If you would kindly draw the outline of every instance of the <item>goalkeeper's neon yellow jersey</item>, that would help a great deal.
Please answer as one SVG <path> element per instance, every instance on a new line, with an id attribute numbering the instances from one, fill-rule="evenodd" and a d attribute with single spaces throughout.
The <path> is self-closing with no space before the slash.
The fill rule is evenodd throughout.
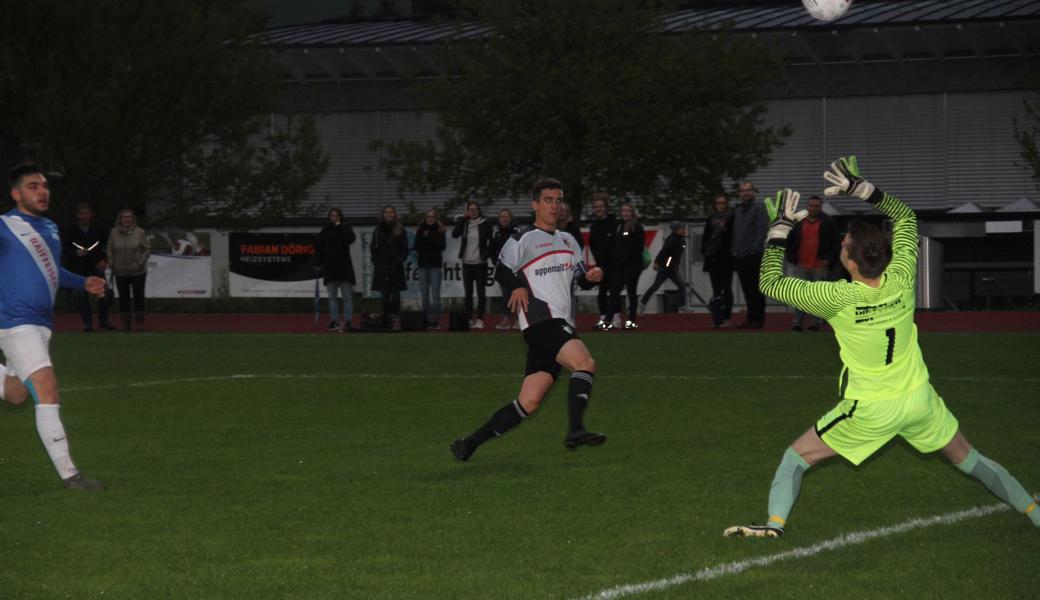
<path id="1" fill-rule="evenodd" d="M 917 339 L 917 329 L 914 322 L 916 266 L 918 249 L 917 220 L 912 210 L 895 197 L 885 194 L 875 207 L 893 220 L 892 259 L 877 288 L 872 288 L 860 282 L 811 282 L 783 275 L 784 247 L 776 244 L 766 249 L 761 266 L 760 286 L 763 293 L 779 301 L 826 319 L 835 332 L 844 366 L 839 377 L 839 397 L 860 400 L 867 400 L 899 397 L 927 382 L 929 377 Z"/>

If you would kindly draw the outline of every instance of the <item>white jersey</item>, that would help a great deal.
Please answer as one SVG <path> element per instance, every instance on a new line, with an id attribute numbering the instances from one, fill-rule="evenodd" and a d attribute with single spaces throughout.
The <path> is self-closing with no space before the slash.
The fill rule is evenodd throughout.
<path id="1" fill-rule="evenodd" d="M 511 270 L 527 290 L 529 299 L 527 311 L 519 313 L 519 323 L 522 330 L 530 326 L 553 319 L 564 319 L 573 326 L 575 310 L 573 285 L 575 277 L 584 273 L 585 268 L 581 260 L 580 247 L 572 235 L 564 231 L 549 232 L 535 227 L 525 232 L 515 234 L 504 244 L 499 257 L 500 265 Z"/>

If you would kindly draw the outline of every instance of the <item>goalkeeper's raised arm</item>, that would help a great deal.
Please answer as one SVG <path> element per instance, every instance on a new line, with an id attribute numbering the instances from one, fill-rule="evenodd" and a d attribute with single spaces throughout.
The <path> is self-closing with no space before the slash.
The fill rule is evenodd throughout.
<path id="1" fill-rule="evenodd" d="M 895 197 L 885 193 L 863 178 L 855 156 L 849 156 L 833 162 L 830 169 L 822 175 L 832 185 L 824 190 L 827 196 L 847 195 L 859 198 L 873 205 L 893 221 L 892 256 L 887 271 L 890 276 L 898 278 L 908 287 L 915 285 L 918 242 L 916 217 L 911 209 Z"/>
<path id="2" fill-rule="evenodd" d="M 766 247 L 760 269 L 760 288 L 763 294 L 783 303 L 826 319 L 835 315 L 844 306 L 844 296 L 841 292 L 841 288 L 833 282 L 812 282 L 797 278 L 784 276 L 784 256 L 788 235 L 795 224 L 806 216 L 807 211 L 797 209 L 800 196 L 796 191 L 785 189 L 778 192 L 774 198 L 767 199 L 765 203 L 770 221 L 770 227 L 767 237 Z"/>

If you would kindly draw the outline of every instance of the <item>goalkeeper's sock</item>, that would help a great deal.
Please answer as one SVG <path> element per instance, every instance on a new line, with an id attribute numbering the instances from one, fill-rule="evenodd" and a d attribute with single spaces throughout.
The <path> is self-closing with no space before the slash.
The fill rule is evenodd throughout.
<path id="1" fill-rule="evenodd" d="M 527 413 L 520 404 L 517 398 L 496 411 L 487 422 L 480 427 L 472 434 L 466 438 L 466 442 L 474 449 L 494 437 L 498 437 L 521 423 L 523 419 L 527 417 Z"/>
<path id="2" fill-rule="evenodd" d="M 784 454 L 781 462 L 777 469 L 771 485 L 768 503 L 769 517 L 767 525 L 783 529 L 792 508 L 797 499 L 800 489 L 803 474 L 810 466 L 793 448 L 789 447 Z"/>
<path id="3" fill-rule="evenodd" d="M 588 403 L 594 379 L 594 374 L 587 371 L 575 371 L 571 375 L 568 393 L 569 432 L 584 431 L 583 415 Z"/>
<path id="4" fill-rule="evenodd" d="M 78 471 L 74 465 L 69 454 L 69 448 L 64 428 L 60 418 L 58 404 L 37 404 L 35 411 L 36 421 L 38 433 L 53 464 L 60 477 L 64 480 L 76 475 Z"/>
<path id="5" fill-rule="evenodd" d="M 1035 500 L 1023 487 L 1004 467 L 980 454 L 974 447 L 963 462 L 957 465 L 961 471 L 979 480 L 990 491 L 1000 499 L 1016 510 L 1027 515 L 1036 527 L 1040 527 L 1040 511 Z"/>

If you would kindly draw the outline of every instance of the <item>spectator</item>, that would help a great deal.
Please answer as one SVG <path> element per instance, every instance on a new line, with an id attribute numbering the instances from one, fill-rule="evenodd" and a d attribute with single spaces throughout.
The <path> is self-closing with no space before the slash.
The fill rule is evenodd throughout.
<path id="1" fill-rule="evenodd" d="M 507 208 L 499 210 L 498 219 L 498 225 L 494 229 L 489 251 L 489 256 L 494 267 L 499 268 L 499 256 L 505 244 L 518 230 L 513 218 L 511 210 Z M 512 290 L 499 280 L 499 284 L 502 294 L 502 304 L 503 318 L 495 328 L 501 330 L 507 330 L 512 328 L 519 329 L 519 321 L 512 321 L 511 312 L 508 305 L 508 299 Z"/>
<path id="2" fill-rule="evenodd" d="M 565 231 L 571 234 L 575 239 L 578 244 L 580 249 L 584 249 L 584 242 L 579 223 L 572 219 L 569 203 L 564 202 L 558 207 L 557 220 L 557 229 L 561 231 Z"/>
<path id="3" fill-rule="evenodd" d="M 701 242 L 701 252 L 704 258 L 703 270 L 709 274 L 712 290 L 712 296 L 718 304 L 719 316 L 715 317 L 717 321 L 716 327 L 731 327 L 730 319 L 732 314 L 733 296 L 732 286 L 733 262 L 731 253 L 733 212 L 730 208 L 728 197 L 724 194 L 720 194 L 713 200 L 713 214 L 706 220 Z"/>
<path id="4" fill-rule="evenodd" d="M 638 217 L 632 205 L 626 202 L 622 204 L 620 212 L 622 218 L 617 227 L 613 252 L 614 277 L 611 283 L 611 302 L 609 312 L 613 317 L 611 328 L 635 329 L 638 327 L 635 320 L 638 300 L 637 288 L 640 275 L 644 267 L 643 258 L 645 247 L 645 235 L 643 227 L 638 223 Z M 627 291 L 628 300 L 627 305 L 628 318 L 622 323 L 620 319 L 621 303 L 621 292 L 624 287 Z"/>
<path id="5" fill-rule="evenodd" d="M 131 331 L 131 295 L 132 297 L 133 323 L 137 330 L 145 331 L 145 299 L 144 294 L 148 263 L 151 247 L 144 229 L 137 226 L 135 213 L 129 209 L 123 209 L 118 214 L 115 227 L 110 232 L 106 248 L 118 292 L 121 317 L 124 331 Z"/>
<path id="6" fill-rule="evenodd" d="M 478 203 L 471 201 L 467 203 L 465 216 L 459 218 L 452 232 L 452 238 L 462 238 L 459 250 L 459 257 L 462 262 L 462 266 L 465 301 L 465 310 L 470 316 L 470 329 L 482 329 L 486 305 L 487 258 L 492 234 L 492 224 L 483 217 Z M 477 304 L 475 308 L 473 300 L 474 287 L 476 288 Z"/>
<path id="7" fill-rule="evenodd" d="M 765 298 L 759 288 L 759 272 L 764 249 L 765 238 L 768 227 L 768 219 L 765 208 L 761 203 L 757 203 L 753 184 L 749 181 L 741 183 L 739 187 L 740 201 L 734 211 L 732 230 L 732 251 L 734 263 L 747 303 L 746 320 L 737 327 L 756 329 L 763 327 L 765 312 Z"/>
<path id="8" fill-rule="evenodd" d="M 76 225 L 66 231 L 62 237 L 64 247 L 62 255 L 66 257 L 66 267 L 73 273 L 86 277 L 94 276 L 104 279 L 107 266 L 106 243 L 105 232 L 93 223 L 93 211 L 88 203 L 77 204 Z M 109 299 L 108 295 L 100 297 L 78 288 L 73 291 L 79 308 L 83 325 L 83 331 L 94 331 L 92 302 L 97 302 L 98 328 L 104 330 L 114 330 L 109 321 Z"/>
<path id="9" fill-rule="evenodd" d="M 352 287 L 356 280 L 350 252 L 350 247 L 356 239 L 355 233 L 350 225 L 344 222 L 341 211 L 337 208 L 331 208 L 328 214 L 329 223 L 323 227 L 318 236 L 317 249 L 317 264 L 327 291 L 330 320 L 327 330 L 341 332 L 351 330 L 352 308 Z M 342 298 L 342 311 L 340 308 L 337 294 Z"/>
<path id="10" fill-rule="evenodd" d="M 651 266 L 656 272 L 655 280 L 651 286 L 644 294 L 640 302 L 639 309 L 640 313 L 644 312 L 649 299 L 660 287 L 665 281 L 670 280 L 676 285 L 679 292 L 679 307 L 685 306 L 686 290 L 686 284 L 679 273 L 679 265 L 685 253 L 687 233 L 687 227 L 678 221 L 671 221 L 669 235 Z"/>
<path id="11" fill-rule="evenodd" d="M 834 254 L 834 249 L 840 245 L 836 225 L 822 210 L 823 201 L 821 197 L 814 195 L 808 199 L 808 216 L 794 225 L 788 238 L 785 257 L 790 264 L 791 276 L 808 281 L 816 281 L 827 280 L 831 258 Z M 798 332 L 802 331 L 802 322 L 806 313 L 795 306 L 792 330 Z M 811 331 L 819 331 L 823 320 L 814 314 L 812 322 L 807 328 Z"/>
<path id="12" fill-rule="evenodd" d="M 399 316 L 401 301 L 400 292 L 406 289 L 404 265 L 409 253 L 405 232 L 397 216 L 396 209 L 388 204 L 382 210 L 380 221 L 375 229 L 370 249 L 370 254 L 373 265 L 373 274 L 372 289 L 380 292 L 382 297 L 382 311 L 385 318 Z"/>
<path id="13" fill-rule="evenodd" d="M 428 208 L 422 221 L 417 228 L 413 248 L 417 255 L 419 284 L 422 300 L 422 307 L 425 329 L 440 329 L 441 298 L 440 294 L 443 263 L 442 253 L 446 246 L 446 227 L 440 221 L 437 209 Z"/>
<path id="14" fill-rule="evenodd" d="M 617 223 L 616 218 L 607 212 L 609 196 L 605 193 L 600 192 L 593 195 L 593 219 L 589 228 L 589 248 L 594 262 L 603 272 L 603 283 L 598 288 L 598 303 L 599 319 L 594 328 L 601 330 L 606 330 L 611 328 L 611 317 L 609 313 L 610 303 L 609 297 L 613 272 L 613 252 Z"/>

